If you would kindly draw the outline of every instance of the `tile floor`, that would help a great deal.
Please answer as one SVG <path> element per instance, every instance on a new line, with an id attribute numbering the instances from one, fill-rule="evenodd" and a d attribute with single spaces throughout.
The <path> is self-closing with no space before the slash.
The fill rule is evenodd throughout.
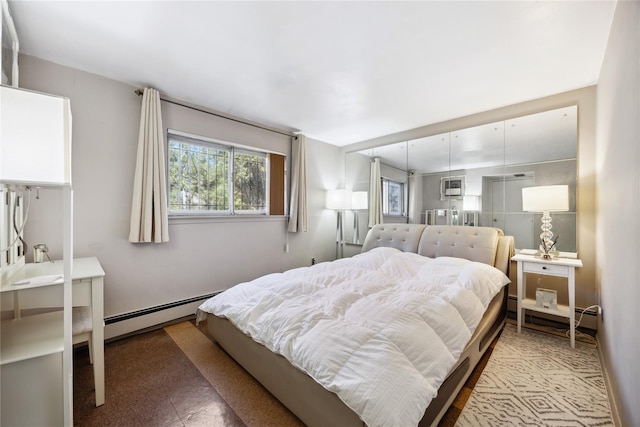
<path id="1" fill-rule="evenodd" d="M 195 326 L 191 320 L 170 326 L 109 343 L 105 347 L 105 385 L 106 403 L 96 409 L 92 371 L 86 346 L 76 349 L 74 356 L 74 425 L 79 426 L 184 426 L 261 426 L 302 426 L 301 422 L 205 335 L 206 325 Z M 453 426 L 480 373 L 481 367 L 470 378 L 467 384 L 441 422 L 439 426 Z M 486 364 L 487 354 L 481 366 Z"/>

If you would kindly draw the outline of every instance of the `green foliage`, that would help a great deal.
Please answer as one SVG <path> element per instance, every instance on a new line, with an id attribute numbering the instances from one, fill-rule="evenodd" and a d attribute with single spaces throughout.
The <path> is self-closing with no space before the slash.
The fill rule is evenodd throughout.
<path id="1" fill-rule="evenodd" d="M 195 144 L 170 139 L 169 148 L 169 209 L 175 211 L 210 211 L 231 212 L 230 181 L 230 157 L 233 149 L 219 148 L 214 146 Z M 233 211 L 263 211 L 267 205 L 266 199 L 267 195 L 266 156 L 259 154 L 254 155 L 246 152 L 234 153 L 233 176 Z"/>
<path id="2" fill-rule="evenodd" d="M 234 209 L 238 211 L 249 211 L 262 210 L 266 209 L 266 158 L 254 156 L 246 154 L 234 154 Z"/>

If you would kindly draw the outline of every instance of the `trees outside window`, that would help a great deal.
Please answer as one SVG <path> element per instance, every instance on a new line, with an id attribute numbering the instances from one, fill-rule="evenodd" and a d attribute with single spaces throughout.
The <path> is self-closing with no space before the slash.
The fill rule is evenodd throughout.
<path id="1" fill-rule="evenodd" d="M 229 214 L 270 214 L 269 200 L 284 200 L 284 197 L 274 198 L 270 192 L 284 193 L 284 165 L 283 156 L 239 147 L 169 132 L 168 137 L 168 156 L 169 208 L 172 214 L 200 213 L 224 215 Z M 274 156 L 280 157 L 274 167 L 283 169 L 270 174 L 270 159 Z M 284 207 L 277 206 L 275 212 L 279 214 L 284 214 Z M 280 177 L 274 185 L 270 185 L 273 176 Z"/>

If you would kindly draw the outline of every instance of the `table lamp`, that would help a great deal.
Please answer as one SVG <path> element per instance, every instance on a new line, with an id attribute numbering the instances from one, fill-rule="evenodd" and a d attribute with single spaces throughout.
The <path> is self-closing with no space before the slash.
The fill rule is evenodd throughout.
<path id="1" fill-rule="evenodd" d="M 554 248 L 558 238 L 557 236 L 554 240 L 553 236 L 550 212 L 555 211 L 569 211 L 568 192 L 568 185 L 551 185 L 549 186 L 541 186 L 522 188 L 522 195 L 523 211 L 532 212 L 543 212 L 542 219 L 539 250 L 543 258 L 547 259 L 551 259 L 551 252 Z"/>

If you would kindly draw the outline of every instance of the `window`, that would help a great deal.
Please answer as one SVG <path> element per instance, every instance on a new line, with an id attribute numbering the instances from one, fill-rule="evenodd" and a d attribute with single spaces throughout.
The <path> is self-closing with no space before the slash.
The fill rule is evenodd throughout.
<path id="1" fill-rule="evenodd" d="M 404 215 L 404 199 L 405 201 L 404 192 L 405 184 L 400 182 L 395 181 L 384 178 L 382 178 L 382 191 L 383 211 L 383 215 L 396 216 L 400 216 Z"/>
<path id="2" fill-rule="evenodd" d="M 284 156 L 235 146 L 223 142 L 169 132 L 168 137 L 168 151 L 169 211 L 174 214 L 198 213 L 223 215 L 242 214 L 261 214 L 284 215 Z"/>

